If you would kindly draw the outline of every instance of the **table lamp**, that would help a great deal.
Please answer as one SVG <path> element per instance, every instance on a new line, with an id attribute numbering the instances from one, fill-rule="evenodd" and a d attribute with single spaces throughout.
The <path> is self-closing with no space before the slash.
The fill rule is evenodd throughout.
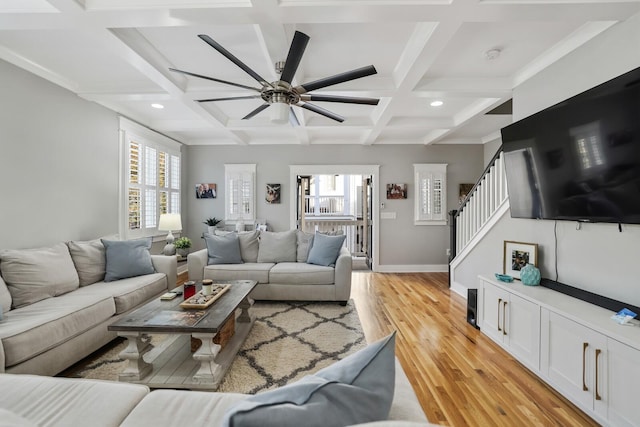
<path id="1" fill-rule="evenodd" d="M 176 249 L 173 243 L 175 239 L 171 231 L 182 231 L 181 218 L 181 214 L 161 214 L 159 219 L 158 230 L 161 231 L 169 231 L 166 240 L 167 244 L 165 246 L 163 250 L 163 254 L 168 256 L 176 254 Z"/>

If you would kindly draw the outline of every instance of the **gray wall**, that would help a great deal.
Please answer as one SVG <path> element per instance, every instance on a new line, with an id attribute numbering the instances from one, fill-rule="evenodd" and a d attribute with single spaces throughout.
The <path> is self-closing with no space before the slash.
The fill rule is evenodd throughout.
<path id="1" fill-rule="evenodd" d="M 459 266 L 455 271 L 455 281 L 466 287 L 475 287 L 477 273 L 491 274 L 502 270 L 502 240 L 511 240 L 539 243 L 542 277 L 555 278 L 555 268 L 557 263 L 559 281 L 574 286 L 636 305 L 640 305 L 640 285 L 638 281 L 636 256 L 640 242 L 640 225 L 623 225 L 623 232 L 619 233 L 616 224 L 584 224 L 579 230 L 574 222 L 557 221 L 557 259 L 555 253 L 554 222 L 510 218 L 508 212 L 498 224 Z M 640 66 L 640 14 L 624 22 L 614 26 L 596 38 L 519 86 L 514 91 L 514 120 L 518 120 L 544 108 Z"/>
<path id="2" fill-rule="evenodd" d="M 0 248 L 24 248 L 49 245 L 56 242 L 73 239 L 86 239 L 118 233 L 118 123 L 116 113 L 93 103 L 82 100 L 72 93 L 8 63 L 0 60 L 0 181 L 2 185 L 0 192 Z"/>
<path id="3" fill-rule="evenodd" d="M 186 149 L 187 180 L 183 185 L 189 189 L 199 182 L 210 182 L 218 184 L 218 197 L 212 200 L 198 199 L 192 194 L 185 204 L 189 213 L 187 226 L 189 235 L 195 242 L 196 249 L 204 246 L 199 237 L 206 226 L 201 222 L 209 216 L 224 217 L 224 163 L 257 163 L 257 217 L 266 219 L 269 225 L 276 231 L 289 230 L 290 218 L 289 200 L 292 189 L 289 182 L 289 165 L 358 164 L 380 164 L 380 186 L 390 183 L 408 183 L 408 200 L 387 200 L 384 188 L 378 189 L 379 201 L 385 203 L 384 212 L 396 212 L 396 220 L 384 219 L 380 221 L 380 253 L 379 264 L 384 265 L 447 265 L 447 257 L 445 252 L 449 245 L 449 226 L 417 226 L 413 225 L 414 190 L 413 163 L 448 163 L 447 173 L 448 187 L 448 207 L 453 210 L 457 205 L 459 183 L 476 181 L 484 167 L 482 163 L 483 149 L 482 145 L 438 145 L 434 146 L 412 145 L 384 146 L 332 145 L 312 146 L 260 146 L 242 147 L 220 146 L 191 146 Z M 265 183 L 282 183 L 281 205 L 269 205 L 264 200 Z"/>

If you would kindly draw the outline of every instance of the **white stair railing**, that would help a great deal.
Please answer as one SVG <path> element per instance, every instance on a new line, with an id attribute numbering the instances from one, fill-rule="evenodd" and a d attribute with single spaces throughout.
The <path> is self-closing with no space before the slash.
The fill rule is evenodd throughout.
<path id="1" fill-rule="evenodd" d="M 455 217 L 456 225 L 456 248 L 455 252 L 456 256 L 462 253 L 467 246 L 478 234 L 486 224 L 505 202 L 508 198 L 503 155 L 501 151 L 495 158 L 491 166 L 486 170 L 484 174 L 466 198 Z"/>

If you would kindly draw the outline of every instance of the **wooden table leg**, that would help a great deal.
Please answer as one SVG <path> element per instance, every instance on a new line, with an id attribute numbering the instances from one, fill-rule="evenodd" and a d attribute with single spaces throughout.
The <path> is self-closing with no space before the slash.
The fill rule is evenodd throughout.
<path id="1" fill-rule="evenodd" d="M 216 334 L 204 333 L 192 333 L 193 337 L 201 340 L 202 344 L 193 355 L 193 359 L 200 363 L 200 367 L 194 376 L 194 380 L 196 380 L 200 383 L 216 383 L 220 376 L 220 365 L 215 362 L 216 357 L 220 351 L 221 345 L 213 343 L 213 339 Z"/>
<path id="2" fill-rule="evenodd" d="M 241 308 L 241 312 L 237 319 L 237 321 L 243 323 L 247 323 L 251 321 L 251 318 L 249 313 L 249 309 L 252 305 L 253 303 L 254 302 L 247 297 L 245 297 L 238 306 Z"/>
<path id="3" fill-rule="evenodd" d="M 152 365 L 143 360 L 143 356 L 152 348 L 148 335 L 141 332 L 118 332 L 118 335 L 127 338 L 128 345 L 118 356 L 127 362 L 127 366 L 123 372 L 119 374 L 119 381 L 140 381 L 152 371 Z"/>

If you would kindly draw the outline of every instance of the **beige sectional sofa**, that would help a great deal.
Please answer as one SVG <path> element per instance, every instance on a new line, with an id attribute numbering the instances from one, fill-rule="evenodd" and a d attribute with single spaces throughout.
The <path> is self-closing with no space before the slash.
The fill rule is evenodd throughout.
<path id="1" fill-rule="evenodd" d="M 218 427 L 225 413 L 230 407 L 250 396 L 241 394 L 174 390 L 159 390 L 151 391 L 143 385 L 103 381 L 24 375 L 0 374 L 0 427 L 4 420 L 13 427 L 40 426 L 74 426 L 111 427 L 120 425 L 124 427 L 180 427 L 186 425 L 193 427 Z M 400 364 L 396 360 L 395 388 L 388 421 L 360 424 L 359 427 L 425 427 L 429 425 L 415 394 Z"/>
<path id="2" fill-rule="evenodd" d="M 352 258 L 346 247 L 341 247 L 334 265 L 320 265 L 307 262 L 313 244 L 314 234 L 294 230 L 285 232 L 246 232 L 237 234 L 241 259 L 237 262 L 223 262 L 216 264 L 209 264 L 212 249 L 208 248 L 189 254 L 187 259 L 189 279 L 194 280 L 210 279 L 215 280 L 256 280 L 258 285 L 250 296 L 258 300 L 286 300 L 335 301 L 346 304 L 350 296 L 351 288 Z"/>
<path id="3" fill-rule="evenodd" d="M 0 304 L 3 314 L 0 323 L 0 372 L 23 374 L 55 375 L 98 349 L 116 337 L 115 333 L 107 331 L 107 326 L 128 312 L 175 287 L 177 275 L 177 262 L 175 257 L 149 255 L 154 272 L 147 274 L 105 282 L 105 250 L 100 239 L 95 241 L 62 243 L 46 248 L 0 251 Z"/>

